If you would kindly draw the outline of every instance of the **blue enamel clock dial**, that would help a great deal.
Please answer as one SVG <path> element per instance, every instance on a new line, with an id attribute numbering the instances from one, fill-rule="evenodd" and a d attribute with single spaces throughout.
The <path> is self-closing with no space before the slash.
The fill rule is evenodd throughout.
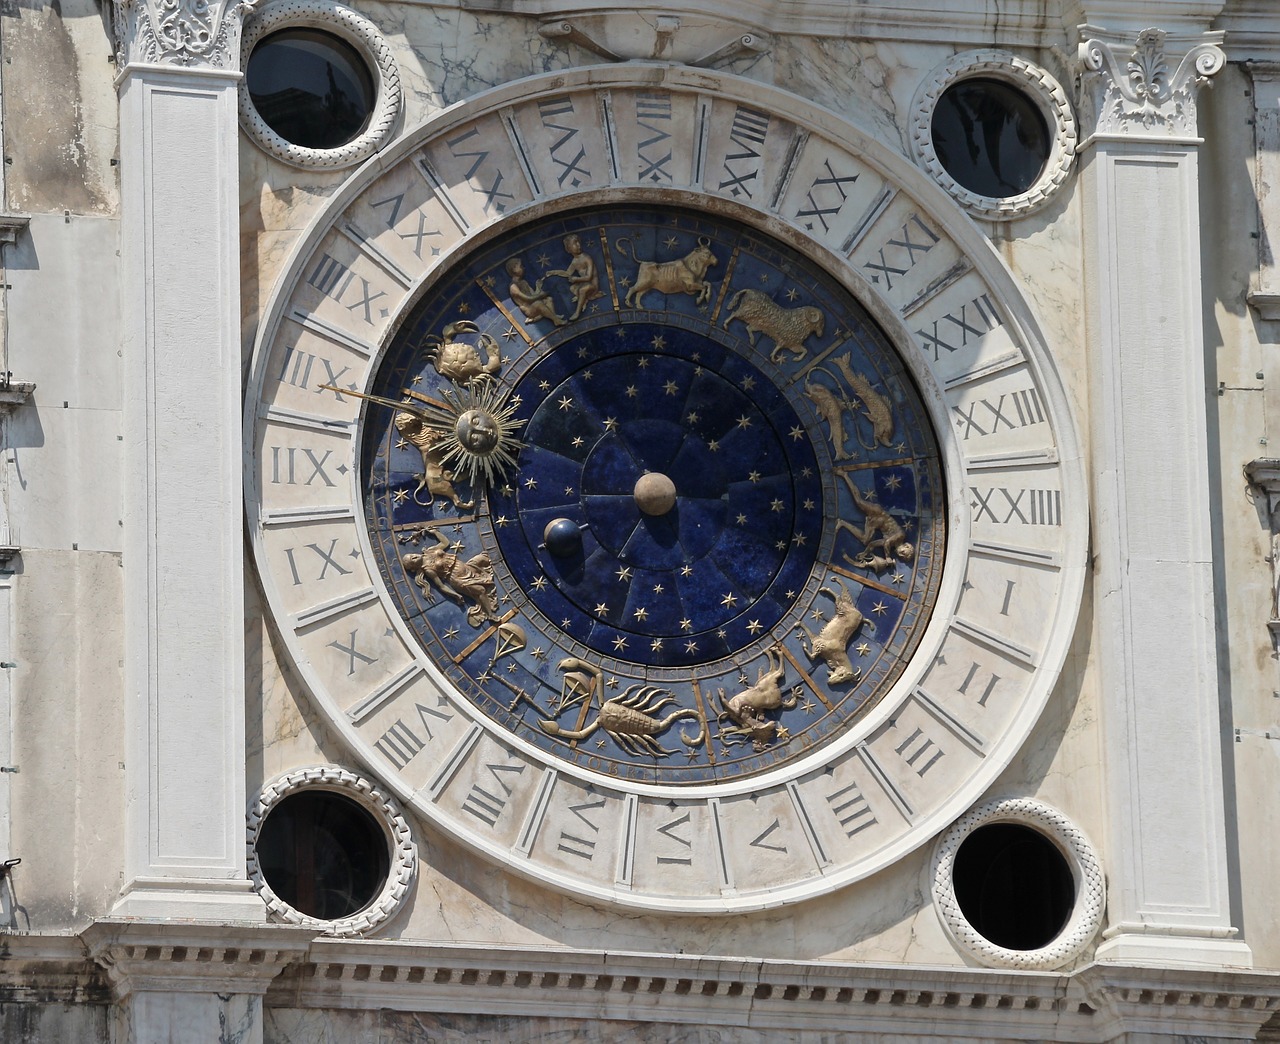
<path id="1" fill-rule="evenodd" d="M 476 251 L 430 288 L 384 355 L 363 416 L 362 473 L 367 524 L 382 576 L 426 656 L 490 722 L 579 767 L 617 778 L 690 785 L 757 772 L 831 741 L 889 689 L 918 644 L 940 584 L 945 514 L 938 449 L 925 409 L 894 350 L 849 292 L 807 259 L 744 225 L 669 208 L 628 206 L 543 217 Z"/>
<path id="2" fill-rule="evenodd" d="M 628 326 L 581 362 L 570 340 L 562 353 L 531 369 L 515 388 L 533 390 L 551 373 L 556 381 L 522 430 L 521 479 L 492 493 L 491 509 L 519 522 L 495 532 L 505 566 L 541 613 L 598 654 L 653 666 L 694 666 L 752 644 L 755 634 L 775 628 L 811 575 L 822 532 L 822 491 L 814 448 L 808 437 L 786 437 L 804 426 L 788 399 L 753 365 L 710 339 L 690 332 L 668 338 L 661 324 L 638 322 Z M 547 525 L 560 518 L 573 522 L 583 536 L 572 554 L 556 555 L 543 540 Z M 675 495 L 669 506 L 644 503 L 645 476 L 669 480 Z"/>

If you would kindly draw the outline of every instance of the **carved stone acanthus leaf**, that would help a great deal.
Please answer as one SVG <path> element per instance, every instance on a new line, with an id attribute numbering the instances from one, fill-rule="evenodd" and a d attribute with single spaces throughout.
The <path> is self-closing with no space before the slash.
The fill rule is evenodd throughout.
<path id="1" fill-rule="evenodd" d="M 132 62 L 237 70 L 239 66 L 241 21 L 245 15 L 259 0 L 114 0 L 113 19 L 117 63 L 122 68 Z"/>
<path id="2" fill-rule="evenodd" d="M 1081 67 L 1081 116 L 1091 136 L 1137 134 L 1192 138 L 1196 133 L 1196 94 L 1225 64 L 1221 32 L 1206 33 L 1196 38 L 1172 38 L 1159 28 L 1142 29 L 1132 45 L 1098 34 L 1092 27 L 1084 26 L 1078 56 Z"/>

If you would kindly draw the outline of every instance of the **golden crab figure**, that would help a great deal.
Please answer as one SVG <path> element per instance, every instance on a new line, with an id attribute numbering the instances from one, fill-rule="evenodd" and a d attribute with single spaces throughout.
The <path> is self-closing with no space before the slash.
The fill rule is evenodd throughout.
<path id="1" fill-rule="evenodd" d="M 516 463 L 516 456 L 523 445 L 515 436 L 522 420 L 514 416 L 518 404 L 503 400 L 503 390 L 486 380 L 460 390 L 446 389 L 441 400 L 409 394 L 401 400 L 322 385 L 324 389 L 356 397 L 397 410 L 397 415 L 410 414 L 433 434 L 432 449 L 443 469 L 452 466 L 454 476 L 464 478 L 474 486 L 482 481 L 487 485 L 503 480 Z"/>
<path id="2" fill-rule="evenodd" d="M 478 326 L 469 320 L 459 320 L 446 325 L 440 335 L 428 335 L 421 344 L 438 373 L 461 386 L 468 386 L 490 380 L 498 374 L 503 362 L 499 344 L 492 336 L 479 332 Z M 459 333 L 479 334 L 479 348 L 465 341 L 455 339 Z M 484 359 L 481 358 L 480 349 L 484 349 Z"/>

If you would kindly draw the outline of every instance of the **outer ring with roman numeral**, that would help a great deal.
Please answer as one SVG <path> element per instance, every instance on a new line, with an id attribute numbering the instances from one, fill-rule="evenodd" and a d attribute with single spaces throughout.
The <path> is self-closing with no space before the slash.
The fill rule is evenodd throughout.
<path id="1" fill-rule="evenodd" d="M 1014 758 L 1048 701 L 1073 633 L 1083 583 L 1087 511 L 1079 450 L 1064 393 L 1034 317 L 1010 272 L 957 206 L 918 169 L 840 116 L 772 88 L 721 74 L 630 64 L 532 78 L 492 90 L 433 119 L 355 173 L 300 240 L 277 282 L 260 330 L 246 402 L 246 505 L 257 568 L 274 623 L 315 705 L 361 762 L 418 813 L 461 842 L 531 879 L 595 902 L 673 913 L 711 913 L 764 908 L 821 895 L 890 865 L 958 817 Z M 902 355 L 938 433 L 948 489 L 948 548 L 937 604 L 916 654 L 878 706 L 826 747 L 748 778 L 680 788 L 588 773 L 493 725 L 440 674 L 394 608 L 362 525 L 356 464 L 363 403 L 343 390 L 365 392 L 401 321 L 461 257 L 537 215 L 624 202 L 715 210 L 806 253 L 861 302 Z"/>

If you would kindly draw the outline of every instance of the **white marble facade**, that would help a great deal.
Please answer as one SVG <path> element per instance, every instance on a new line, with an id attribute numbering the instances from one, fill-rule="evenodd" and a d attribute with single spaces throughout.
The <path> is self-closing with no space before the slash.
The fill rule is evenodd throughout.
<path id="1" fill-rule="evenodd" d="M 0 112 L 3 141 L 0 607 L 0 861 L 11 860 L 0 881 L 0 1037 L 17 1041 L 1002 1040 L 1280 1039 L 1280 915 L 1271 893 L 1280 866 L 1279 463 L 1268 442 L 1280 414 L 1276 267 L 1280 24 L 1269 0 L 1053 0 L 673 5 L 330 0 L 67 0 L 0 9 Z M 378 571 L 353 476 L 362 403 L 318 388 L 329 379 L 366 393 L 398 325 L 459 259 L 532 220 L 601 204 L 676 205 L 738 221 L 815 261 L 869 311 L 901 358 L 938 433 L 949 537 L 933 614 L 900 678 L 837 742 L 747 780 L 689 789 L 593 777 L 471 712 L 419 646 Z M 388 824 L 392 876 L 368 911 L 326 925 L 263 892 L 248 844 L 280 795 L 311 786 L 345 789 Z M 369 129 L 345 150 L 296 150 L 244 114 L 240 40 L 301 23 L 344 33 L 370 58 L 382 99 Z M 1036 952 L 990 946 L 959 917 L 947 869 L 968 829 L 1009 819 L 1050 836 L 1075 873 L 1076 910 L 1058 940 Z M 926 140 L 928 107 L 957 75 L 987 75 L 1026 89 L 1045 113 L 1055 151 L 1044 178 L 1020 197 L 988 204 L 944 178 Z M 590 827 L 590 859 L 546 840 Z M 272 480 L 304 457 L 318 482 Z M 533 345 L 539 335 L 513 311 L 512 334 Z M 477 827 L 474 793 L 493 791 Z M 340 265 L 342 288 L 316 273 Z"/>

